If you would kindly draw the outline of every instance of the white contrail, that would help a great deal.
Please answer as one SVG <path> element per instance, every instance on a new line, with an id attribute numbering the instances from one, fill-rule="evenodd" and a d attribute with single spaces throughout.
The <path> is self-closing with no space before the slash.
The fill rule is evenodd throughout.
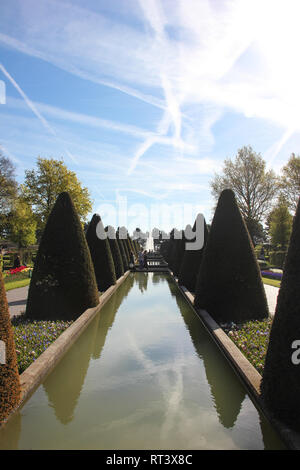
<path id="1" fill-rule="evenodd" d="M 57 141 L 59 141 L 59 139 L 56 132 L 39 112 L 35 106 L 32 102 L 27 96 L 18 84 L 9 73 L 4 66 L 0 63 L 0 69 L 3 73 L 16 89 L 22 97 L 27 105 L 40 121 L 47 130 L 47 131 L 54 136 Z M 76 162 L 76 160 L 71 153 L 67 150 L 65 150 L 65 151 L 69 157 L 74 161 L 72 162 Z"/>

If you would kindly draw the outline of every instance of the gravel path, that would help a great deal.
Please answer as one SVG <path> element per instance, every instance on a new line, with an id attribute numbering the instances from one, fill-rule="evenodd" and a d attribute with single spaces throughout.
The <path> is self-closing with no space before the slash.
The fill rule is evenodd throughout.
<path id="1" fill-rule="evenodd" d="M 12 317 L 20 314 L 25 311 L 28 293 L 29 285 L 24 287 L 9 290 L 6 294 L 9 307 L 10 315 Z"/>
<path id="2" fill-rule="evenodd" d="M 277 298 L 279 290 L 279 288 L 275 287 L 270 285 L 264 284 L 265 292 L 266 292 L 267 300 L 269 308 L 269 313 L 270 311 L 271 316 L 274 316 L 275 311 L 276 307 Z"/>

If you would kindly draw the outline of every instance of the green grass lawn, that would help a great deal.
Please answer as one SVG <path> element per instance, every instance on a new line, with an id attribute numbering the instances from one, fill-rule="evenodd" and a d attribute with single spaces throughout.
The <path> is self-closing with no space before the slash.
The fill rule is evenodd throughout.
<path id="1" fill-rule="evenodd" d="M 26 286 L 30 284 L 29 272 L 25 272 L 21 272 L 16 274 L 11 275 L 9 274 L 4 274 L 4 283 L 6 291 L 17 288 Z"/>
<path id="2" fill-rule="evenodd" d="M 280 287 L 281 283 L 281 281 L 279 280 L 271 279 L 264 277 L 262 277 L 263 283 L 273 286 L 278 287 Z"/>
<path id="3" fill-rule="evenodd" d="M 268 345 L 270 332 L 273 319 L 269 318 L 263 321 L 250 321 L 237 325 L 233 324 L 230 326 L 223 326 L 224 330 L 236 345 L 260 374 L 262 374 Z"/>

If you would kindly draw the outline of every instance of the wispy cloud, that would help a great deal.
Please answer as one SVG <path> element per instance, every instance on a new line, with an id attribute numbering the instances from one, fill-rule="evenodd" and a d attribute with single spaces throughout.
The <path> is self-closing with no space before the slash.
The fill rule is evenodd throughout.
<path id="1" fill-rule="evenodd" d="M 27 105 L 39 120 L 48 132 L 59 142 L 59 138 L 55 130 L 54 129 L 41 114 L 38 110 L 34 104 L 28 97 L 21 88 L 11 75 L 9 73 L 4 66 L 0 63 L 0 70 L 4 75 L 12 84 L 18 92 L 22 97 Z M 76 162 L 76 160 L 72 154 L 70 153 L 68 149 L 64 149 L 65 152 L 68 156 L 73 162 Z"/>
<path id="2" fill-rule="evenodd" d="M 59 107 L 52 104 L 50 95 L 43 103 L 31 100 L 2 64 L 1 70 L 49 135 L 58 140 L 60 147 L 68 147 L 69 156 L 79 162 L 85 161 L 87 166 L 83 171 L 94 181 L 93 169 L 106 177 L 114 188 L 154 198 L 167 198 L 180 187 L 180 198 L 201 190 L 203 181 L 209 191 L 208 176 L 218 169 L 223 150 L 216 137 L 220 133 L 226 136 L 226 116 L 236 113 L 241 119 L 274 125 L 276 131 L 266 144 L 266 158 L 272 166 L 293 135 L 300 131 L 299 117 L 300 97 L 298 90 L 300 79 L 300 67 L 298 57 L 298 21 L 300 10 L 299 0 L 278 0 L 272 4 L 258 0 L 225 0 L 221 2 L 212 0 L 132 0 L 129 7 L 125 9 L 123 0 L 114 0 L 113 5 L 89 2 L 48 0 L 12 0 L 1 5 L 0 44 L 8 50 L 15 50 L 53 65 L 81 79 L 98 85 L 100 97 L 105 86 L 114 98 L 107 115 L 100 108 L 90 112 L 74 101 L 71 111 L 63 101 Z M 119 98 L 134 104 L 128 113 L 112 113 L 113 104 L 117 107 Z M 239 140 L 237 135 L 225 148 L 236 153 L 235 142 Z M 8 97 L 7 108 L 20 106 L 19 102 Z M 73 78 L 72 83 L 89 84 Z M 231 137 L 239 133 L 230 128 Z M 19 143 L 13 142 L 14 149 Z M 18 123 L 21 127 L 21 115 Z"/>

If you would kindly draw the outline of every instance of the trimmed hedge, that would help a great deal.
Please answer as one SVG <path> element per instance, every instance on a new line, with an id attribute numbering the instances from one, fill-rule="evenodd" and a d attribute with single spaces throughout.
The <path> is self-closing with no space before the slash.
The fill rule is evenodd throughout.
<path id="1" fill-rule="evenodd" d="M 13 332 L 10 319 L 9 311 L 2 273 L 0 270 L 0 340 L 5 343 L 5 348 L 6 364 L 0 364 L 0 424 L 4 422 L 10 413 L 19 403 L 21 391 L 20 384 L 15 347 Z"/>
<path id="2" fill-rule="evenodd" d="M 179 276 L 183 260 L 185 251 L 185 245 L 186 241 L 185 238 L 184 233 L 185 232 L 181 231 L 182 237 L 182 239 L 176 240 L 174 252 L 173 257 L 173 272 L 177 277 Z"/>
<path id="3" fill-rule="evenodd" d="M 252 243 L 247 229 L 238 207 L 232 190 L 226 189 L 221 193 L 214 216 L 196 284 L 195 299 L 195 307 L 207 310 L 214 319 L 219 323 L 231 321 L 241 322 L 253 319 L 262 319 L 268 317 L 268 308 L 266 296 Z"/>
<path id="4" fill-rule="evenodd" d="M 66 191 L 59 195 L 49 216 L 39 247 L 32 275 L 28 296 L 26 312 L 26 316 L 31 318 L 51 320 L 52 319 L 73 320 L 83 313 L 87 308 L 94 307 L 99 303 L 99 298 L 93 265 L 90 253 L 80 221 L 70 196 Z"/>
<path id="5" fill-rule="evenodd" d="M 124 239 L 120 239 L 119 236 L 120 228 L 118 228 L 116 234 L 117 240 L 120 250 L 122 258 L 124 268 L 124 272 L 126 272 L 129 268 L 129 263 L 127 253 L 127 251 L 124 243 Z"/>
<path id="6" fill-rule="evenodd" d="M 108 238 L 102 239 L 97 236 L 97 230 L 105 232 L 101 218 L 98 214 L 94 214 L 86 232 L 86 237 L 94 267 L 98 290 L 103 292 L 116 282 L 116 276 L 114 263 Z"/>
<path id="7" fill-rule="evenodd" d="M 279 268 L 283 268 L 287 252 L 288 251 L 271 251 L 269 255 L 269 261 L 272 266 L 275 266 Z"/>
<path id="8" fill-rule="evenodd" d="M 296 350 L 299 350 L 299 344 L 293 343 L 300 340 L 300 235 L 300 202 L 298 202 L 297 210 L 294 219 L 288 252 L 286 258 L 285 267 L 277 300 L 277 304 L 274 319 L 272 325 L 261 387 L 262 396 L 266 404 L 275 417 L 300 432 L 300 368 L 299 364 L 295 363 L 293 352 L 296 360 L 300 357 Z"/>
<path id="9" fill-rule="evenodd" d="M 208 231 L 205 219 L 204 221 L 204 242 L 203 247 L 199 250 L 185 250 L 182 264 L 178 280 L 179 284 L 187 288 L 190 292 L 194 292 L 195 290 L 197 278 L 200 268 L 204 251 L 205 246 L 207 242 L 208 236 Z M 193 227 L 194 233 L 196 229 L 196 220 Z M 191 241 L 191 242 L 195 242 L 195 236 Z"/>
<path id="10" fill-rule="evenodd" d="M 108 240 L 110 247 L 114 263 L 115 269 L 116 279 L 119 279 L 124 273 L 124 267 L 120 250 L 118 242 L 116 238 L 113 238 L 108 237 Z M 110 226 L 109 226 L 105 228 L 105 231 L 109 231 L 116 237 L 116 234 L 114 228 Z"/>

